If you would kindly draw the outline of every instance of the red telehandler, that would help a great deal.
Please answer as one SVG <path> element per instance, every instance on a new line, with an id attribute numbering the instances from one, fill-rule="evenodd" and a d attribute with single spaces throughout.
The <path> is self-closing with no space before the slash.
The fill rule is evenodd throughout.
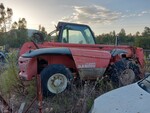
<path id="1" fill-rule="evenodd" d="M 81 80 L 85 81 L 86 80 L 95 80 L 102 77 L 107 76 L 113 83 L 121 85 L 126 85 L 134 82 L 144 77 L 143 76 L 144 58 L 143 48 L 142 48 L 125 45 L 108 45 L 96 44 L 94 35 L 92 31 L 89 26 L 80 24 L 61 22 L 59 22 L 56 28 L 56 30 L 52 31 L 49 35 L 51 41 L 46 41 L 45 37 L 39 32 L 33 34 L 34 41 L 23 43 L 25 44 L 21 47 L 19 61 L 19 66 L 20 70 L 19 75 L 23 80 L 30 80 L 38 74 L 40 75 L 41 82 L 42 92 L 44 96 L 53 95 L 60 93 L 69 88 L 72 82 L 71 81 Z"/>

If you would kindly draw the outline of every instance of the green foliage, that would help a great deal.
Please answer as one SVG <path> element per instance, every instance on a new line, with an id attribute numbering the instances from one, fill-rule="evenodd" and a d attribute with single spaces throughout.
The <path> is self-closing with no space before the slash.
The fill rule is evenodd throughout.
<path id="1" fill-rule="evenodd" d="M 22 44 L 28 40 L 28 34 L 26 29 L 22 29 L 18 30 L 12 30 L 7 33 L 1 33 L 0 36 L 0 46 L 6 45 L 10 48 L 18 48 L 22 46 Z"/>
<path id="2" fill-rule="evenodd" d="M 37 90 L 36 85 L 36 80 L 31 80 L 33 81 L 28 81 L 27 80 L 28 84 L 27 86 L 24 86 L 25 90 L 23 93 L 26 93 L 26 97 L 29 99 L 33 99 L 35 97 L 36 93 L 36 88 Z"/>
<path id="3" fill-rule="evenodd" d="M 114 45 L 115 44 L 116 36 L 112 36 L 109 34 L 103 34 L 96 37 L 96 42 L 100 44 L 110 44 Z M 133 45 L 134 43 L 134 37 L 132 36 L 119 36 L 118 39 L 118 44 L 121 45 Z"/>
<path id="4" fill-rule="evenodd" d="M 0 5 L 0 46 L 4 46 L 4 45 L 10 48 L 17 48 L 21 47 L 22 44 L 27 41 L 28 34 L 27 33 L 26 26 L 27 28 L 27 22 L 25 18 L 20 18 L 18 22 L 14 22 L 12 25 L 11 22 L 12 19 L 11 19 L 13 15 L 13 12 L 11 8 L 9 8 L 5 9 L 5 7 L 2 2 Z"/>
<path id="5" fill-rule="evenodd" d="M 141 47 L 145 49 L 150 49 L 150 36 L 144 37 L 143 36 L 135 38 L 135 46 Z"/>
<path id="6" fill-rule="evenodd" d="M 141 36 L 140 33 L 137 31 L 135 35 L 129 34 L 127 36 L 124 29 L 121 29 L 121 30 L 117 37 L 118 37 L 118 44 L 121 45 L 129 45 L 133 46 L 133 45 L 138 47 L 142 47 L 144 49 L 150 49 L 150 29 L 149 27 L 145 27 L 144 31 L 143 31 Z M 116 36 L 115 32 L 114 31 L 107 34 L 103 34 L 96 37 L 96 42 L 100 44 L 115 44 Z"/>
<path id="7" fill-rule="evenodd" d="M 112 34 L 103 34 L 96 37 L 96 42 L 100 44 L 115 44 L 115 38 L 117 37 L 110 35 Z"/>
<path id="8" fill-rule="evenodd" d="M 142 35 L 143 36 L 150 36 L 150 28 L 149 27 L 145 27 L 143 32 Z"/>
<path id="9" fill-rule="evenodd" d="M 119 33 L 119 37 L 125 37 L 126 35 L 125 29 L 122 28 L 120 32 Z"/>
<path id="10" fill-rule="evenodd" d="M 89 98 L 87 101 L 87 106 L 88 112 L 90 110 L 94 102 L 94 98 Z"/>
<path id="11" fill-rule="evenodd" d="M 0 91 L 5 94 L 5 93 L 9 93 L 10 92 L 16 88 L 18 83 L 19 83 L 19 81 L 17 77 L 18 73 L 18 70 L 16 64 L 16 59 L 17 57 L 15 53 L 11 53 L 13 54 L 9 54 L 7 60 L 7 64 L 5 64 L 5 69 L 0 75 L 0 89 L 1 89 Z"/>
<path id="12" fill-rule="evenodd" d="M 13 51 L 15 52 L 10 53 L 8 56 L 6 60 L 7 60 L 4 69 L 3 67 L 3 71 L 1 71 L 0 76 L 0 93 L 5 94 L 13 93 L 16 92 L 20 94 L 28 94 L 28 96 L 26 98 L 30 99 L 34 97 L 36 94 L 36 85 L 35 80 L 28 82 L 28 84 L 26 87 L 23 82 L 24 81 L 21 81 L 18 77 L 18 72 L 19 72 L 17 64 L 18 56 L 17 52 Z"/>

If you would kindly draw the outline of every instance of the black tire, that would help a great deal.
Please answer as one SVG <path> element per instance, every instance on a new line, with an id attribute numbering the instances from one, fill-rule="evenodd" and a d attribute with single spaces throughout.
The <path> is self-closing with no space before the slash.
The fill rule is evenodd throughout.
<path id="1" fill-rule="evenodd" d="M 139 66 L 132 60 L 131 61 L 124 58 L 110 66 L 110 69 L 109 67 L 108 72 L 110 76 L 110 78 L 114 84 L 118 87 L 127 85 L 135 82 L 139 80 L 140 78 L 140 74 L 141 74 Z"/>
<path id="2" fill-rule="evenodd" d="M 52 64 L 54 65 L 50 65 L 43 69 L 43 71 L 41 73 L 41 83 L 43 96 L 47 97 L 48 96 L 53 96 L 64 91 L 65 90 L 70 88 L 71 86 L 71 82 L 72 76 L 71 78 L 71 73 L 69 72 L 68 71 L 64 65 L 58 64 Z"/>

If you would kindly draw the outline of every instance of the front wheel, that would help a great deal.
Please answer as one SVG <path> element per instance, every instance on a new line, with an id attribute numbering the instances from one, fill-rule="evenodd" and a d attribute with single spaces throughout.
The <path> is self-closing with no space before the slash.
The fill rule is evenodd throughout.
<path id="1" fill-rule="evenodd" d="M 70 74 L 64 65 L 56 64 L 52 64 L 54 65 L 49 65 L 48 67 L 44 68 L 42 72 L 41 73 L 41 82 L 43 94 L 43 96 L 51 96 L 62 92 L 68 88 L 69 88 L 71 83 L 70 84 L 71 79 L 71 75 Z"/>

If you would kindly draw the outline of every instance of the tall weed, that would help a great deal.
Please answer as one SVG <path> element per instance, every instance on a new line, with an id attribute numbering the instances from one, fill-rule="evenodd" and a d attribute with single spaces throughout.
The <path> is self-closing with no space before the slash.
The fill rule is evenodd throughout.
<path id="1" fill-rule="evenodd" d="M 14 52 L 10 54 L 9 54 L 6 59 L 6 64 L 5 62 L 3 70 L 0 74 L 0 91 L 2 94 L 6 94 L 11 92 L 12 90 L 16 90 L 18 86 L 16 85 L 20 84 L 20 81 L 17 76 L 18 74 L 17 59 L 17 54 L 18 53 Z"/>

